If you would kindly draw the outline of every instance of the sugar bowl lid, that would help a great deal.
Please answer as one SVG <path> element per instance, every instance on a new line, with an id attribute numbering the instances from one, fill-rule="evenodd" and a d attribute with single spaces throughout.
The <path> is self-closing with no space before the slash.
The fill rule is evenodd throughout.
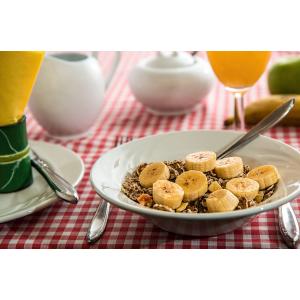
<path id="1" fill-rule="evenodd" d="M 180 68 L 187 67 L 191 66 L 195 64 L 195 58 L 190 54 L 186 52 L 180 52 L 174 51 L 172 52 L 157 52 L 157 55 L 152 57 L 147 61 L 146 66 L 150 68 L 161 69 L 165 69 Z"/>

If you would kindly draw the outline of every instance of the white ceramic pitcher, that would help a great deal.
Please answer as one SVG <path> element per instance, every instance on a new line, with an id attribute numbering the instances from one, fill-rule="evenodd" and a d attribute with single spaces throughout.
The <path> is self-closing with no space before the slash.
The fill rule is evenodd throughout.
<path id="1" fill-rule="evenodd" d="M 99 116 L 101 108 L 101 103 L 104 97 L 105 89 L 109 84 L 116 70 L 120 60 L 120 52 L 116 52 L 108 78 L 105 81 L 97 57 L 99 52 L 92 52 L 92 55 L 70 52 L 63 52 L 46 55 L 36 82 L 29 103 L 29 107 L 33 115 L 38 122 L 51 136 L 73 138 L 83 136 L 92 126 Z"/>

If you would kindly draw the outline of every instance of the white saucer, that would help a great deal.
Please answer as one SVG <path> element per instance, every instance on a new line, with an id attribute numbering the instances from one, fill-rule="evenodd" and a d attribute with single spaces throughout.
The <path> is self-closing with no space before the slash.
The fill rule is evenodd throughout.
<path id="1" fill-rule="evenodd" d="M 0 194 L 0 223 L 5 222 L 29 215 L 49 206 L 58 201 L 57 197 L 40 174 L 33 168 L 33 173 L 34 183 L 27 188 L 14 193 Z M 31 147 L 44 159 L 48 162 L 55 171 L 75 186 L 81 181 L 84 173 L 84 165 L 82 159 L 76 154 L 70 150 L 61 146 L 40 141 L 30 141 Z"/>

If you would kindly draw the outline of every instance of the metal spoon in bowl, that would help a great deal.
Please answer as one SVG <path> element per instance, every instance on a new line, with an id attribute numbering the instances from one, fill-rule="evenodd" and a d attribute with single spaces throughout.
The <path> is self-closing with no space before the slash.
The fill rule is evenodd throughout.
<path id="1" fill-rule="evenodd" d="M 283 104 L 268 115 L 263 119 L 254 127 L 249 131 L 232 142 L 217 153 L 218 160 L 227 156 L 233 152 L 243 147 L 252 141 L 256 138 L 262 133 L 266 131 L 283 119 L 294 106 L 295 102 L 295 98 L 293 98 Z M 278 208 L 279 228 L 283 239 L 288 247 L 292 248 L 296 248 L 300 238 L 300 234 L 299 225 L 297 219 L 293 210 L 289 202 Z"/>

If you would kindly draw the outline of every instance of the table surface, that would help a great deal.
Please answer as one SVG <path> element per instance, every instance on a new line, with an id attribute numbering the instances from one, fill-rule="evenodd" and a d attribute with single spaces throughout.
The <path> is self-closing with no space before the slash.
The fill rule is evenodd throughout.
<path id="1" fill-rule="evenodd" d="M 92 134 L 83 139 L 64 142 L 47 136 L 45 132 L 27 112 L 29 138 L 35 140 L 42 140 L 63 145 L 79 154 L 85 163 L 86 171 L 78 189 L 81 201 L 75 206 L 59 202 L 48 208 L 29 216 L 0 225 L 0 248 L 7 248 L 286 248 L 281 239 L 277 225 L 277 214 L 276 210 L 260 214 L 247 225 L 230 233 L 208 238 L 185 237 L 166 232 L 156 227 L 142 217 L 112 206 L 105 232 L 100 240 L 93 245 L 89 245 L 86 240 L 86 232 L 97 207 L 102 200 L 94 192 L 89 182 L 89 173 L 94 162 L 105 152 L 113 147 L 116 136 L 123 136 L 140 137 L 167 131 L 197 129 L 222 129 L 224 118 L 232 113 L 233 109 L 232 100 L 221 85 L 217 83 L 213 90 L 197 108 L 188 115 L 172 117 L 159 117 L 148 113 L 142 105 L 135 100 L 129 88 L 127 79 L 129 71 L 139 60 L 153 54 L 148 52 L 123 52 L 120 64 L 103 102 L 101 114 Z M 286 128 L 278 127 L 265 134 L 283 141 L 299 150 L 300 136 L 300 130 L 292 127 Z M 266 83 L 266 75 L 264 75 L 251 91 L 246 96 L 246 103 L 268 94 Z M 104 73 L 107 73 L 113 56 L 112 52 L 101 52 L 98 57 Z M 296 215 L 300 217 L 300 198 L 292 202 Z M 280 56 L 293 54 L 286 52 L 276 52 L 272 57 L 273 61 Z"/>

